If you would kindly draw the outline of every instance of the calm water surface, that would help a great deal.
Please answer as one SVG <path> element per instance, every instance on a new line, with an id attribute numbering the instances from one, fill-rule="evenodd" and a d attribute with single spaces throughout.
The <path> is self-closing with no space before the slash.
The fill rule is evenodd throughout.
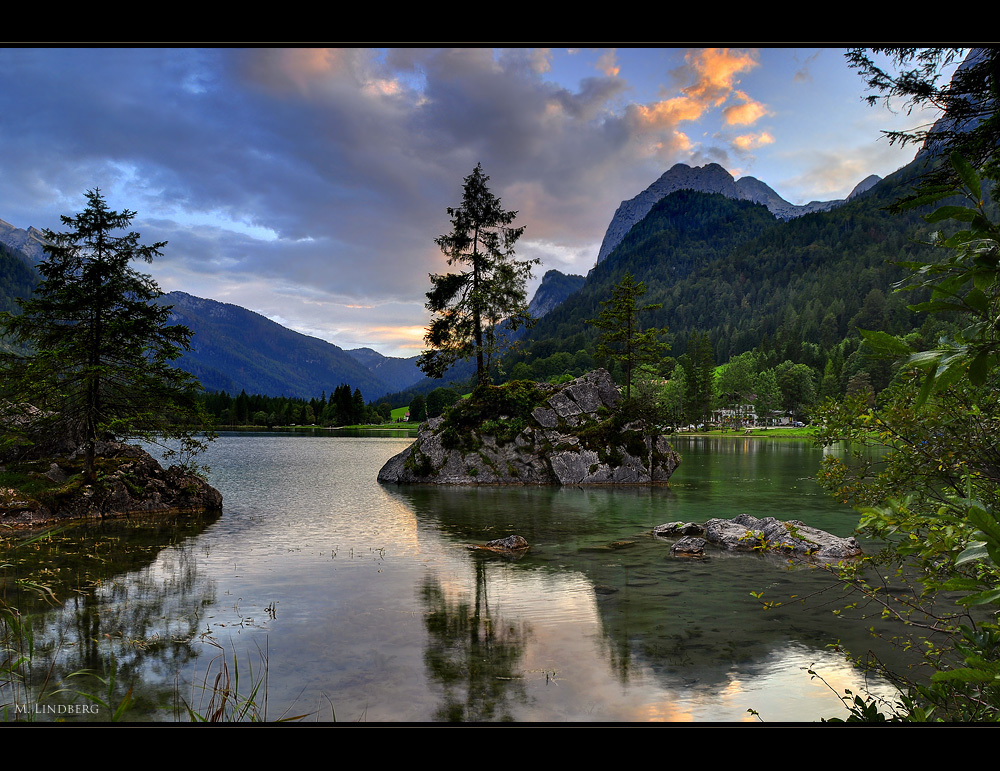
<path id="1" fill-rule="evenodd" d="M 185 703 L 205 707 L 201 683 L 218 672 L 220 650 L 246 670 L 268 661 L 268 718 L 307 713 L 311 719 L 347 721 L 513 720 L 524 721 L 741 721 L 754 709 L 767 721 L 813 720 L 845 714 L 833 692 L 805 670 L 817 670 L 835 690 L 858 690 L 863 680 L 830 645 L 838 641 L 861 654 L 873 645 L 866 631 L 875 621 L 833 615 L 847 600 L 826 572 L 756 555 L 694 561 L 671 558 L 668 543 L 650 537 L 652 526 L 673 520 L 698 521 L 745 512 L 803 521 L 841 535 L 850 534 L 857 519 L 852 511 L 830 501 L 811 479 L 823 455 L 809 443 L 755 438 L 681 438 L 674 443 L 684 459 L 669 488 L 570 489 L 382 487 L 374 479 L 383 462 L 413 441 L 405 438 L 241 434 L 221 436 L 208 453 L 212 481 L 225 495 L 222 517 L 174 526 L 127 525 L 79 529 L 40 546 L 36 567 L 60 601 L 54 608 L 23 594 L 19 602 L 30 609 L 39 655 L 35 674 L 117 667 L 117 682 L 133 684 L 135 719 L 173 720 Z M 526 557 L 513 561 L 467 550 L 466 546 L 515 532 L 533 544 Z M 765 612 L 751 591 L 781 605 Z M 71 554 L 70 543 L 84 543 L 83 554 Z M 891 648 L 874 652 L 892 662 Z"/>

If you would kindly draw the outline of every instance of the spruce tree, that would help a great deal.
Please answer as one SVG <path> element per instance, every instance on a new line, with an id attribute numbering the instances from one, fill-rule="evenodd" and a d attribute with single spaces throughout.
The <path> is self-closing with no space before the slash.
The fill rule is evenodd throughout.
<path id="1" fill-rule="evenodd" d="M 643 364 L 657 364 L 669 348 L 657 338 L 667 332 L 666 328 L 642 331 L 639 317 L 640 313 L 661 308 L 662 304 L 639 305 L 638 300 L 647 292 L 644 282 L 636 282 L 630 272 L 614 288 L 611 299 L 600 302 L 604 308 L 598 317 L 587 322 L 605 331 L 597 348 L 598 355 L 612 358 L 621 364 L 624 371 L 627 399 L 631 397 L 631 387 L 635 371 Z"/>
<path id="2" fill-rule="evenodd" d="M 500 199 L 492 194 L 485 183 L 489 180 L 479 163 L 471 175 L 465 178 L 461 207 L 446 209 L 452 221 L 452 232 L 434 240 L 448 258 L 448 264 L 468 266 L 463 272 L 430 276 L 432 289 L 427 295 L 426 308 L 434 314 L 425 336 L 428 348 L 417 363 L 428 376 L 440 378 L 458 360 L 475 358 L 477 386 L 489 384 L 491 370 L 505 343 L 505 334 L 531 322 L 527 312 L 526 283 L 537 260 L 517 260 L 513 247 L 524 231 L 524 227 L 511 227 L 518 212 L 503 210 Z"/>
<path id="3" fill-rule="evenodd" d="M 168 326 L 171 307 L 152 303 L 162 294 L 153 278 L 132 268 L 133 260 L 152 261 L 167 243 L 139 244 L 139 234 L 127 230 L 136 212 L 110 210 L 98 188 L 87 192 L 87 207 L 74 217 L 62 216 L 67 232 L 44 231 L 46 258 L 37 266 L 42 278 L 33 297 L 21 301 L 21 315 L 0 314 L 0 331 L 25 347 L 26 354 L 4 356 L 3 365 L 6 397 L 16 404 L 31 404 L 45 415 L 33 421 L 15 441 L 21 445 L 35 443 L 35 453 L 68 440 L 85 449 L 85 475 L 89 482 L 96 478 L 95 463 L 98 442 L 168 437 L 181 439 L 181 453 L 195 453 L 204 447 L 190 429 L 201 420 L 196 395 L 200 387 L 194 377 L 169 364 L 190 347 L 191 331 L 181 325 Z"/>

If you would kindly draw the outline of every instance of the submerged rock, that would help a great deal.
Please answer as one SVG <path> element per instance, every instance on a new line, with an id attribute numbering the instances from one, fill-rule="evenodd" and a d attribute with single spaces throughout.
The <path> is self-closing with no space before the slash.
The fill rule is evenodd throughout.
<path id="1" fill-rule="evenodd" d="M 700 557 L 704 555 L 704 549 L 706 542 L 703 538 L 688 536 L 684 536 L 672 545 L 670 553 L 681 556 L 693 556 Z"/>
<path id="2" fill-rule="evenodd" d="M 378 482 L 453 485 L 501 484 L 555 485 L 644 484 L 667 482 L 681 459 L 664 438 L 646 430 L 642 421 L 629 421 L 619 408 L 622 400 L 610 375 L 601 368 L 563 385 L 519 381 L 489 388 L 455 405 L 444 417 L 429 420 L 421 426 L 415 443 L 385 463 L 378 476 Z"/>
<path id="3" fill-rule="evenodd" d="M 773 517 L 757 518 L 749 514 L 742 514 L 732 519 L 711 519 L 702 526 L 685 523 L 671 523 L 654 527 L 654 535 L 658 537 L 685 535 L 672 547 L 671 552 L 690 554 L 695 541 L 706 542 L 724 550 L 737 552 L 764 551 L 775 551 L 824 559 L 840 559 L 862 555 L 862 550 L 855 537 L 841 538 L 819 529 L 808 526 L 797 520 L 781 521 Z"/>

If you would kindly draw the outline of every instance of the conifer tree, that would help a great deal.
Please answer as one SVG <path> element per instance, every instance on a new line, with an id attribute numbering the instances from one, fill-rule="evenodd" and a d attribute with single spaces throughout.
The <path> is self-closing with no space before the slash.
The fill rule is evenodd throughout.
<path id="1" fill-rule="evenodd" d="M 531 322 L 527 312 L 526 283 L 537 260 L 517 260 L 513 247 L 524 231 L 524 227 L 511 227 L 518 212 L 503 210 L 500 199 L 492 194 L 485 183 L 489 180 L 479 163 L 471 175 L 465 178 L 462 206 L 446 209 L 452 221 L 452 232 L 434 240 L 448 258 L 448 264 L 467 266 L 461 273 L 430 274 L 432 290 L 427 293 L 426 307 L 434 315 L 424 338 L 429 350 L 424 351 L 418 363 L 427 376 L 440 378 L 458 360 L 475 358 L 477 386 L 489 384 L 491 370 L 505 345 L 505 334 Z"/>
<path id="2" fill-rule="evenodd" d="M 629 271 L 615 287 L 611 299 L 600 302 L 604 308 L 598 317 L 587 322 L 605 331 L 597 348 L 598 355 L 609 357 L 620 363 L 624 369 L 627 399 L 631 397 L 631 389 L 634 373 L 643 364 L 657 364 L 668 349 L 667 345 L 657 339 L 668 330 L 655 328 L 642 332 L 639 313 L 660 308 L 662 304 L 639 305 L 638 300 L 647 292 L 644 282 L 636 282 Z"/>
<path id="3" fill-rule="evenodd" d="M 43 278 L 31 299 L 21 300 L 21 315 L 0 314 L 0 331 L 26 347 L 28 354 L 4 356 L 3 371 L 6 395 L 13 403 L 32 404 L 47 416 L 31 423 L 31 435 L 19 437 L 18 442 L 52 443 L 69 440 L 85 448 L 85 478 L 95 480 L 95 455 L 99 441 L 171 437 L 181 439 L 181 453 L 195 453 L 204 447 L 190 429 L 201 421 L 196 396 L 200 386 L 194 377 L 169 364 L 190 347 L 191 331 L 180 325 L 168 325 L 171 307 L 152 303 L 162 294 L 153 278 L 132 268 L 133 260 L 152 261 L 167 243 L 139 244 L 139 233 L 127 231 L 136 212 L 110 210 L 98 188 L 87 192 L 87 207 L 74 217 L 62 216 L 67 232 L 44 231 L 46 257 L 37 267 Z"/>

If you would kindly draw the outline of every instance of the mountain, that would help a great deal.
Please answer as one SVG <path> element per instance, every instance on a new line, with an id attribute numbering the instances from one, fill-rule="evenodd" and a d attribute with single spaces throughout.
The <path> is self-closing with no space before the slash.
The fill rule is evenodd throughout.
<path id="1" fill-rule="evenodd" d="M 193 350 L 182 355 L 176 362 L 177 366 L 196 375 L 207 390 L 275 396 L 316 397 L 324 391 L 331 394 L 342 382 L 360 390 L 367 401 L 375 400 L 388 393 L 403 391 L 426 379 L 416 365 L 416 356 L 408 359 L 386 357 L 368 348 L 349 352 L 322 340 L 294 332 L 258 314 L 238 306 L 195 297 L 182 292 L 172 292 L 160 298 L 159 303 L 173 305 L 171 323 L 185 325 L 195 333 L 192 342 Z M 0 219 L 0 310 L 17 311 L 17 298 L 31 295 L 40 278 L 34 266 L 43 256 L 41 232 L 34 228 L 19 229 Z M 0 351 L 10 346 L 0 340 Z"/>
<path id="2" fill-rule="evenodd" d="M 369 347 L 345 351 L 372 374 L 385 384 L 389 392 L 403 391 L 427 378 L 417 365 L 417 356 L 405 358 L 397 357 L 387 357 Z"/>
<path id="3" fill-rule="evenodd" d="M 18 299 L 29 297 L 40 280 L 39 274 L 24 254 L 0 241 L 0 311 L 19 312 L 19 304 Z M 0 338 L 0 351 L 12 350 L 19 348 L 12 345 L 10 341 Z"/>
<path id="4" fill-rule="evenodd" d="M 37 264 L 44 256 L 42 232 L 32 226 L 26 230 L 18 228 L 0 218 L 0 243 L 7 245 L 20 253 L 23 259 L 33 266 Z"/>
<path id="5" fill-rule="evenodd" d="M 585 322 L 598 316 L 601 306 L 627 271 L 648 287 L 643 304 L 662 303 L 662 307 L 643 316 L 643 327 L 668 327 L 672 357 L 682 357 L 694 332 L 709 336 L 718 363 L 749 350 L 766 350 L 780 362 L 788 360 L 815 368 L 818 382 L 835 347 L 844 360 L 858 351 L 858 329 L 881 329 L 893 334 L 935 334 L 935 329 L 918 329 L 920 321 L 906 306 L 920 299 L 913 294 L 892 293 L 892 284 L 907 274 L 899 262 L 932 260 L 931 249 L 923 244 L 931 228 L 915 211 L 893 215 L 884 209 L 908 190 L 923 169 L 915 162 L 829 211 L 782 221 L 762 204 L 714 193 L 678 190 L 658 201 L 643 219 L 636 223 L 613 251 L 591 271 L 582 287 L 540 320 L 505 364 L 515 378 L 543 378 L 593 367 L 598 331 Z M 860 353 L 844 370 L 851 375 L 867 366 L 874 385 L 876 374 Z"/>
<path id="6" fill-rule="evenodd" d="M 677 190 L 692 190 L 704 193 L 717 193 L 734 200 L 745 200 L 763 204 L 776 217 L 786 221 L 811 213 L 830 210 L 843 204 L 845 200 L 814 201 L 804 205 L 794 205 L 786 201 L 765 183 L 753 177 L 743 177 L 736 181 L 730 173 L 718 164 L 712 163 L 702 167 L 691 167 L 682 163 L 676 164 L 645 190 L 630 200 L 621 203 L 608 227 L 597 258 L 598 264 L 606 259 L 634 225 L 645 217 L 656 203 Z M 856 187 L 846 201 L 869 189 L 880 179 L 876 175 L 868 178 Z"/>
<path id="7" fill-rule="evenodd" d="M 256 313 L 235 305 L 195 297 L 182 292 L 171 292 L 161 297 L 158 302 L 173 306 L 169 323 L 185 325 L 193 331 L 192 350 L 182 355 L 176 362 L 177 366 L 195 375 L 206 389 L 238 394 L 241 390 L 271 396 L 315 397 L 325 390 L 329 395 L 342 382 L 360 389 L 365 399 L 371 401 L 397 390 L 397 373 L 386 379 L 373 371 L 354 355 L 328 342 L 292 331 Z"/>
<path id="8" fill-rule="evenodd" d="M 568 297 L 582 287 L 586 279 L 582 276 L 571 274 L 564 274 L 554 269 L 546 272 L 528 307 L 529 314 L 534 318 L 541 318 L 564 301 Z"/>

